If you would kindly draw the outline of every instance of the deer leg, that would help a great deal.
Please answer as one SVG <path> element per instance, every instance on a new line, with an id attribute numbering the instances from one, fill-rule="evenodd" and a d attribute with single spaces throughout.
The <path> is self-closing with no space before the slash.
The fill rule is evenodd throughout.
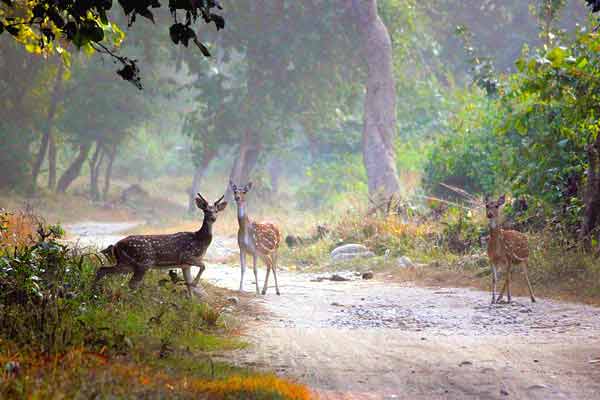
<path id="1" fill-rule="evenodd" d="M 146 268 L 140 267 L 135 267 L 133 276 L 130 280 L 128 286 L 129 284 L 130 289 L 133 290 L 137 289 L 140 285 L 142 281 L 146 271 Z"/>
<path id="2" fill-rule="evenodd" d="M 264 256 L 263 255 L 263 259 L 267 268 L 264 285 L 263 286 L 262 294 L 265 295 L 268 289 L 268 282 L 271 270 L 273 265 L 272 258 L 268 255 Z"/>
<path id="3" fill-rule="evenodd" d="M 206 267 L 204 263 L 205 262 L 200 261 L 197 266 L 199 269 L 197 276 L 194 279 L 192 283 L 192 286 L 196 287 L 198 283 L 203 272 L 205 271 Z"/>
<path id="4" fill-rule="evenodd" d="M 245 253 L 243 249 L 240 249 L 240 257 L 241 271 L 240 288 L 240 292 L 243 291 L 243 286 L 244 276 L 246 268 L 246 257 Z"/>
<path id="5" fill-rule="evenodd" d="M 133 267 L 125 264 L 119 264 L 109 267 L 102 267 L 97 270 L 93 286 L 95 287 L 101 279 L 105 276 L 109 274 L 124 274 L 133 272 Z"/>
<path id="6" fill-rule="evenodd" d="M 499 302 L 501 301 L 504 295 L 504 293 L 506 290 L 506 281 L 505 281 L 503 286 L 498 296 L 496 301 Z"/>
<path id="7" fill-rule="evenodd" d="M 495 265 L 493 264 L 491 264 L 492 274 L 492 299 L 491 303 L 494 304 L 496 303 L 496 296 L 497 276 L 497 270 Z"/>
<path id="8" fill-rule="evenodd" d="M 531 298 L 532 303 L 533 302 L 537 302 L 536 301 L 533 291 L 532 286 L 529 279 L 528 274 L 528 262 L 525 262 L 523 266 L 523 269 Z"/>
<path id="9" fill-rule="evenodd" d="M 506 276 L 506 280 L 507 300 L 509 304 L 510 304 L 512 300 L 511 291 L 510 281 L 511 279 L 511 270 L 512 266 L 509 261 L 507 267 Z"/>
<path id="10" fill-rule="evenodd" d="M 255 252 L 253 255 L 253 270 L 255 278 L 256 293 L 257 295 L 260 293 L 258 280 L 257 261 L 257 256 Z"/>
<path id="11" fill-rule="evenodd" d="M 182 270 L 188 294 L 189 297 L 192 298 L 192 286 L 193 282 L 191 272 L 191 267 L 189 266 L 185 266 L 181 268 L 183 269 Z"/>
<path id="12" fill-rule="evenodd" d="M 275 281 L 276 293 L 278 295 L 280 295 L 279 286 L 278 288 L 277 271 L 277 265 L 278 255 L 275 251 L 272 255 L 272 263 L 271 267 L 273 271 L 274 281 Z"/>

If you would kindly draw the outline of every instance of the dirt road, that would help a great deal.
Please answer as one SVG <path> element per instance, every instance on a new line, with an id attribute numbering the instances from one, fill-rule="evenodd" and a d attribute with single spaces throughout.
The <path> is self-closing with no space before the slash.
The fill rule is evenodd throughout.
<path id="1" fill-rule="evenodd" d="M 586 306 L 539 299 L 538 303 L 532 304 L 526 298 L 517 298 L 513 304 L 490 306 L 488 293 L 466 289 L 417 287 L 413 285 L 359 280 L 344 282 L 318 281 L 314 275 L 281 271 L 279 279 L 282 296 L 276 296 L 272 287 L 266 297 L 259 296 L 253 299 L 267 311 L 251 324 L 247 339 L 254 345 L 230 355 L 237 363 L 276 371 L 308 384 L 324 399 L 600 399 L 600 363 L 592 362 L 600 357 L 600 309 Z M 239 268 L 210 263 L 204 276 L 209 282 L 235 290 L 239 284 Z M 217 240 L 212 255 L 218 257 L 221 252 L 232 252 L 232 241 Z M 254 277 L 250 271 L 247 275 L 246 290 L 253 290 Z M 258 281 L 262 283 L 265 272 L 261 269 Z"/>

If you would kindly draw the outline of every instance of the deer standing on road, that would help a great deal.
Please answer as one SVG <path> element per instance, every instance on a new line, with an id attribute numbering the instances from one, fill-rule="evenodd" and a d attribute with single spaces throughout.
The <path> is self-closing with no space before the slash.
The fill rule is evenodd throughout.
<path id="1" fill-rule="evenodd" d="M 500 227 L 498 220 L 500 208 L 505 202 L 505 195 L 501 195 L 497 201 L 493 201 L 487 195 L 485 199 L 486 213 L 489 224 L 490 236 L 488 244 L 488 255 L 492 269 L 492 304 L 500 302 L 506 289 L 508 302 L 511 303 L 511 289 L 510 285 L 512 265 L 522 264 L 532 303 L 536 301 L 528 275 L 528 260 L 529 252 L 527 236 L 519 232 L 512 230 L 505 230 Z M 496 299 L 497 269 L 499 266 L 505 266 L 506 270 L 506 278 L 505 283 L 498 297 Z"/>
<path id="2" fill-rule="evenodd" d="M 260 223 L 252 221 L 247 217 L 245 197 L 252 187 L 252 183 L 249 183 L 242 188 L 238 188 L 234 183 L 230 181 L 230 186 L 237 204 L 239 228 L 238 233 L 238 242 L 240 250 L 241 275 L 240 286 L 240 291 L 243 291 L 243 283 L 246 266 L 246 254 L 251 254 L 253 257 L 253 269 L 255 277 L 256 293 L 259 294 L 259 289 L 257 267 L 257 261 L 258 257 L 263 259 L 267 267 L 265 281 L 262 292 L 263 296 L 267 292 L 269 275 L 272 269 L 276 290 L 276 294 L 280 295 L 277 278 L 277 264 L 278 250 L 281 240 L 281 235 L 279 230 L 274 224 L 266 222 Z"/>
<path id="3" fill-rule="evenodd" d="M 96 274 L 95 283 L 108 274 L 116 274 L 133 272 L 133 276 L 129 282 L 129 287 L 133 289 L 137 288 L 141 282 L 147 270 L 153 268 L 170 269 L 177 267 L 182 269 L 189 295 L 192 295 L 192 287 L 196 286 L 205 267 L 203 258 L 212 240 L 212 226 L 217 218 L 217 214 L 226 208 L 227 202 L 222 202 L 224 195 L 211 206 L 198 192 L 196 200 L 197 207 L 203 211 L 204 215 L 202 227 L 196 232 L 183 232 L 165 235 L 143 235 L 129 236 L 110 246 L 102 252 L 110 254 L 116 261 L 116 265 L 108 267 L 101 267 Z M 192 281 L 191 266 L 200 267 L 196 278 Z"/>

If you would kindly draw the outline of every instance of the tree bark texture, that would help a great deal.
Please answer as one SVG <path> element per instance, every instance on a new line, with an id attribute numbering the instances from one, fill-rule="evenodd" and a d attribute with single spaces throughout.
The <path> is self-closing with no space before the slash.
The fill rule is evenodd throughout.
<path id="1" fill-rule="evenodd" d="M 32 169 L 32 190 L 35 191 L 37 187 L 37 180 L 46 155 L 48 151 L 50 141 L 53 134 L 53 126 L 59 100 L 62 95 L 64 64 L 60 60 L 55 81 L 50 100 L 50 103 L 46 120 L 46 124 L 43 135 L 41 144 Z"/>
<path id="2" fill-rule="evenodd" d="M 378 14 L 377 9 L 377 0 L 352 0 L 353 7 L 362 37 L 362 53 L 368 68 L 368 73 L 366 87 L 367 91 L 365 100 L 363 122 L 363 152 L 364 162 L 367 174 L 369 192 L 372 198 L 381 197 L 388 198 L 400 191 L 400 185 L 397 174 L 393 141 L 397 124 L 396 117 L 396 93 L 392 59 L 392 46 L 389 33 Z"/>
<path id="3" fill-rule="evenodd" d="M 56 139 L 54 134 L 49 135 L 48 158 L 48 188 L 50 191 L 54 190 L 56 184 L 57 152 Z"/>
<path id="4" fill-rule="evenodd" d="M 80 175 L 82 167 L 86 160 L 91 149 L 92 145 L 91 143 L 84 143 L 79 146 L 79 152 L 77 156 L 70 165 L 67 169 L 62 175 L 58 182 L 57 189 L 57 193 L 65 193 L 66 191 L 76 178 Z"/>
<path id="5" fill-rule="evenodd" d="M 113 166 L 117 151 L 117 145 L 115 142 L 112 146 L 108 155 L 108 161 L 107 166 L 105 172 L 103 192 L 102 195 L 103 201 L 107 201 L 110 188 Z"/>
<path id="6" fill-rule="evenodd" d="M 195 203 L 196 193 L 200 192 L 200 185 L 206 173 L 206 171 L 211 162 L 214 158 L 217 153 L 213 150 L 204 151 L 201 162 L 196 169 L 194 173 L 192 185 L 189 193 L 188 200 L 188 213 L 193 213 L 197 208 Z"/>

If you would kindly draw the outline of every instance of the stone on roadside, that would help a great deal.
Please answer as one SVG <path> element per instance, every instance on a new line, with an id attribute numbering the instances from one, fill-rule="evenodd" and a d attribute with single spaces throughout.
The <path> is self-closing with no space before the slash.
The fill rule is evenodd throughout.
<path id="1" fill-rule="evenodd" d="M 397 266 L 400 268 L 411 268 L 415 266 L 411 259 L 405 256 L 402 256 L 397 259 Z"/>
<path id="2" fill-rule="evenodd" d="M 333 274 L 330 279 L 332 281 L 337 281 L 339 282 L 344 281 L 349 281 L 350 279 L 340 276 L 342 275 L 337 274 Z"/>
<path id="3" fill-rule="evenodd" d="M 373 257 L 376 255 L 365 246 L 360 244 L 345 244 L 334 249 L 331 253 L 331 257 L 334 262 L 343 261 L 358 258 L 368 258 Z"/>
<path id="4" fill-rule="evenodd" d="M 368 280 L 373 279 L 374 275 L 375 274 L 371 271 L 367 271 L 362 274 L 362 279 L 364 280 Z"/>

